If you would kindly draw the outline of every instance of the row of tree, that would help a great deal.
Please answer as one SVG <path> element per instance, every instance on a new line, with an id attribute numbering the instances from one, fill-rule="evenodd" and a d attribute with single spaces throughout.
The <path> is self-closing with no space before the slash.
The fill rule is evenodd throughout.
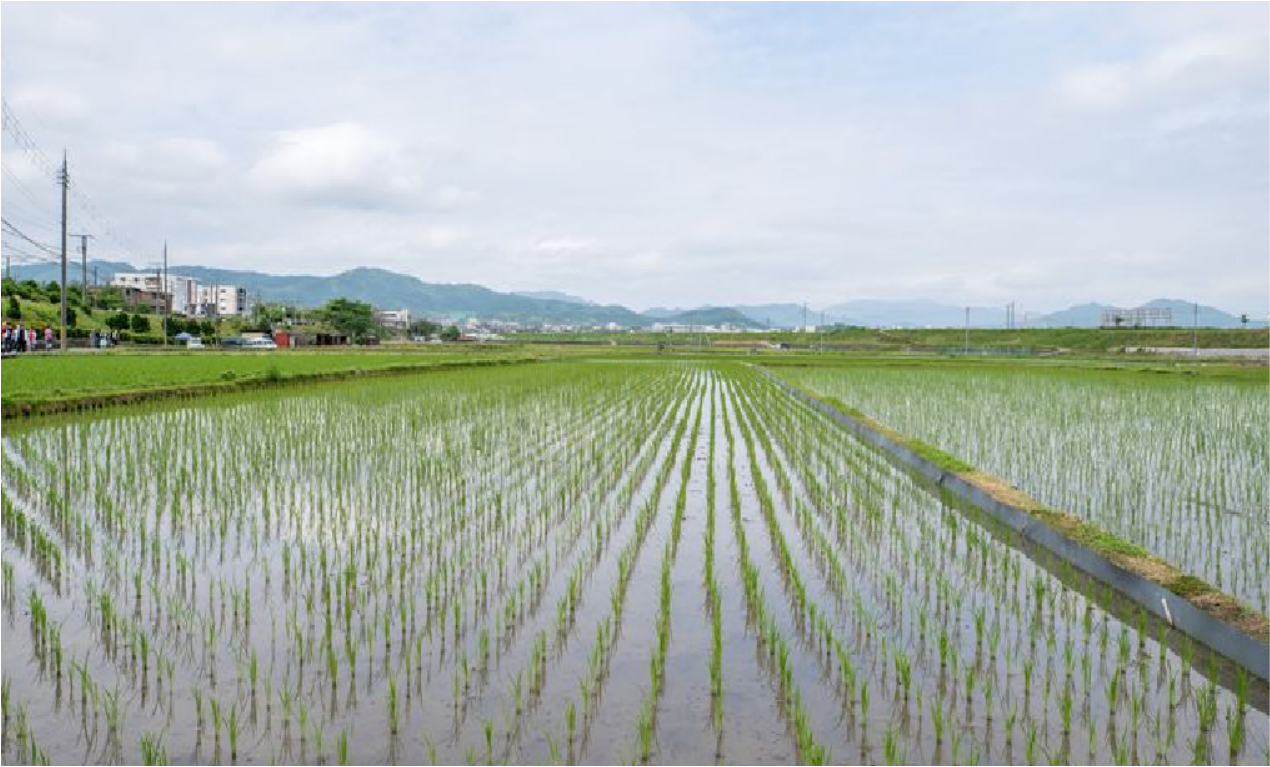
<path id="1" fill-rule="evenodd" d="M 385 337 L 388 331 L 378 320 L 373 307 L 369 304 L 344 298 L 337 298 L 330 301 L 316 312 L 318 318 L 338 332 L 357 342 Z M 457 341 L 462 334 L 456 325 L 444 326 L 426 319 L 416 319 L 409 324 L 408 332 L 411 337 L 426 337 L 436 336 L 445 341 Z"/>
<path id="2" fill-rule="evenodd" d="M 252 320 L 257 327 L 266 330 L 282 325 L 303 324 L 313 319 L 355 342 L 386 337 L 389 332 L 378 320 L 373 307 L 368 303 L 337 297 L 319 309 L 306 311 L 295 307 L 261 304 L 256 307 Z M 3 287 L 8 299 L 5 315 L 11 321 L 23 320 L 22 300 L 60 304 L 60 286 L 55 281 L 44 285 L 29 280 L 21 282 L 5 279 Z M 108 316 L 103 322 L 109 329 L 139 333 L 153 332 L 150 307 L 138 307 L 132 314 L 123 309 Z M 437 338 L 451 342 L 459 340 L 462 334 L 456 325 L 445 326 L 427 319 L 416 319 L 410 323 L 407 332 L 411 338 Z M 169 337 L 184 332 L 199 336 L 215 336 L 219 330 L 213 322 L 174 315 L 168 317 L 167 330 Z M 74 306 L 68 306 L 67 325 L 74 328 L 78 318 Z M 78 286 L 73 286 L 72 303 L 86 309 L 78 293 Z"/>

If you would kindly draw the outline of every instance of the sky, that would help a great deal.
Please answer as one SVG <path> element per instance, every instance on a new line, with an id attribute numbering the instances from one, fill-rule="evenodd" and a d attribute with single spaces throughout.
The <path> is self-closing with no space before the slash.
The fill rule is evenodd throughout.
<path id="1" fill-rule="evenodd" d="M 5 221 L 38 242 L 56 246 L 59 193 L 50 169 L 67 151 L 73 185 L 70 231 L 93 233 L 93 255 L 153 265 L 167 240 L 173 262 L 284 274 L 333 274 L 363 265 L 392 269 L 432 282 L 478 283 L 497 290 L 556 290 L 637 309 L 793 301 L 821 308 L 854 299 L 922 299 L 1046 312 L 1089 300 L 1130 307 L 1157 297 L 1183 298 L 1264 317 L 1270 304 L 1270 5 L 1264 3 L 990 4 L 806 4 L 6 3 L 0 10 L 0 89 L 5 105 L 2 205 Z M 5 252 L 41 252 L 9 232 Z"/>

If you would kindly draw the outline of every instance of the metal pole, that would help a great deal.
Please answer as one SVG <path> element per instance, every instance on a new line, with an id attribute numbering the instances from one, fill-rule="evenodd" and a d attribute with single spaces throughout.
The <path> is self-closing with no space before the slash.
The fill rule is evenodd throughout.
<path id="1" fill-rule="evenodd" d="M 169 296 L 165 301 L 162 324 L 163 340 L 165 348 L 168 344 L 168 335 L 167 331 L 168 321 L 168 317 L 171 307 L 171 299 L 168 293 L 168 256 L 167 243 L 165 239 L 163 254 L 163 294 Z"/>
<path id="2" fill-rule="evenodd" d="M 60 348 L 64 353 L 67 349 L 67 247 L 68 243 L 67 224 L 68 190 L 69 183 L 67 155 L 65 149 L 63 163 L 60 179 L 62 188 L 61 203 L 61 286 L 60 331 Z"/>
<path id="3" fill-rule="evenodd" d="M 1197 336 L 1198 330 L 1198 304 L 1194 302 L 1193 307 L 1193 358 L 1197 358 L 1198 356 Z"/>
<path id="4" fill-rule="evenodd" d="M 87 255 L 88 239 L 90 235 L 81 234 L 81 266 L 82 270 L 81 277 L 81 297 L 86 307 L 88 298 L 87 261 Z"/>
<path id="5" fill-rule="evenodd" d="M 965 312 L 965 331 L 964 354 L 968 356 L 969 350 L 969 336 L 970 314 L 970 307 L 966 307 Z"/>

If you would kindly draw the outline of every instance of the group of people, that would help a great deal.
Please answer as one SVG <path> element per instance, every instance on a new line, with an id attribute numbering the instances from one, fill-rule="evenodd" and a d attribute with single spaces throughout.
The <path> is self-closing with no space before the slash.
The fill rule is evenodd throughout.
<path id="1" fill-rule="evenodd" d="M 41 348 L 45 349 L 52 349 L 54 345 L 54 335 L 51 327 L 45 326 L 42 334 L 36 331 L 34 327 L 21 325 L 23 324 L 10 325 L 6 323 L 2 327 L 3 351 L 7 353 L 12 352 L 23 352 L 34 351 Z M 44 345 L 41 347 L 41 339 Z"/>
<path id="2" fill-rule="evenodd" d="M 43 350 L 52 350 L 58 346 L 58 339 L 51 326 L 45 326 L 42 331 L 38 331 L 32 326 L 25 326 L 20 323 L 12 325 L 4 323 L 2 327 L 3 353 L 22 353 Z M 119 331 L 100 332 L 95 330 L 90 335 L 90 347 L 95 348 L 118 345 L 120 341 Z"/>
<path id="3" fill-rule="evenodd" d="M 101 332 L 94 330 L 90 335 L 90 343 L 92 348 L 100 348 L 109 346 L 113 347 L 118 345 L 120 341 L 120 334 L 118 330 L 113 330 L 106 332 Z"/>

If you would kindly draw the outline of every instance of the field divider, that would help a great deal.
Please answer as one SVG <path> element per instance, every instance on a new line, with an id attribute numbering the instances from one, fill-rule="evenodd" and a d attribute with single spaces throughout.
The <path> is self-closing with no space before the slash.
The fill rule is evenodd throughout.
<path id="1" fill-rule="evenodd" d="M 466 360 L 420 364 L 406 364 L 367 369 L 357 368 L 304 373 L 282 374 L 276 377 L 266 374 L 241 380 L 209 382 L 90 394 L 49 400 L 5 401 L 0 409 L 0 420 L 7 421 L 76 411 L 116 407 L 168 399 L 189 398 L 276 388 L 286 386 L 434 372 L 481 367 L 498 367 L 548 361 L 543 358 L 524 358 Z"/>
<path id="2" fill-rule="evenodd" d="M 812 406 L 867 443 L 873 445 L 953 495 L 967 501 L 1026 540 L 1037 545 L 1156 616 L 1263 681 L 1270 681 L 1270 621 L 1232 596 L 1073 515 L 1049 509 L 1006 483 L 934 448 L 896 432 L 833 399 L 823 398 L 787 381 L 760 366 L 751 366 L 789 393 Z"/>

